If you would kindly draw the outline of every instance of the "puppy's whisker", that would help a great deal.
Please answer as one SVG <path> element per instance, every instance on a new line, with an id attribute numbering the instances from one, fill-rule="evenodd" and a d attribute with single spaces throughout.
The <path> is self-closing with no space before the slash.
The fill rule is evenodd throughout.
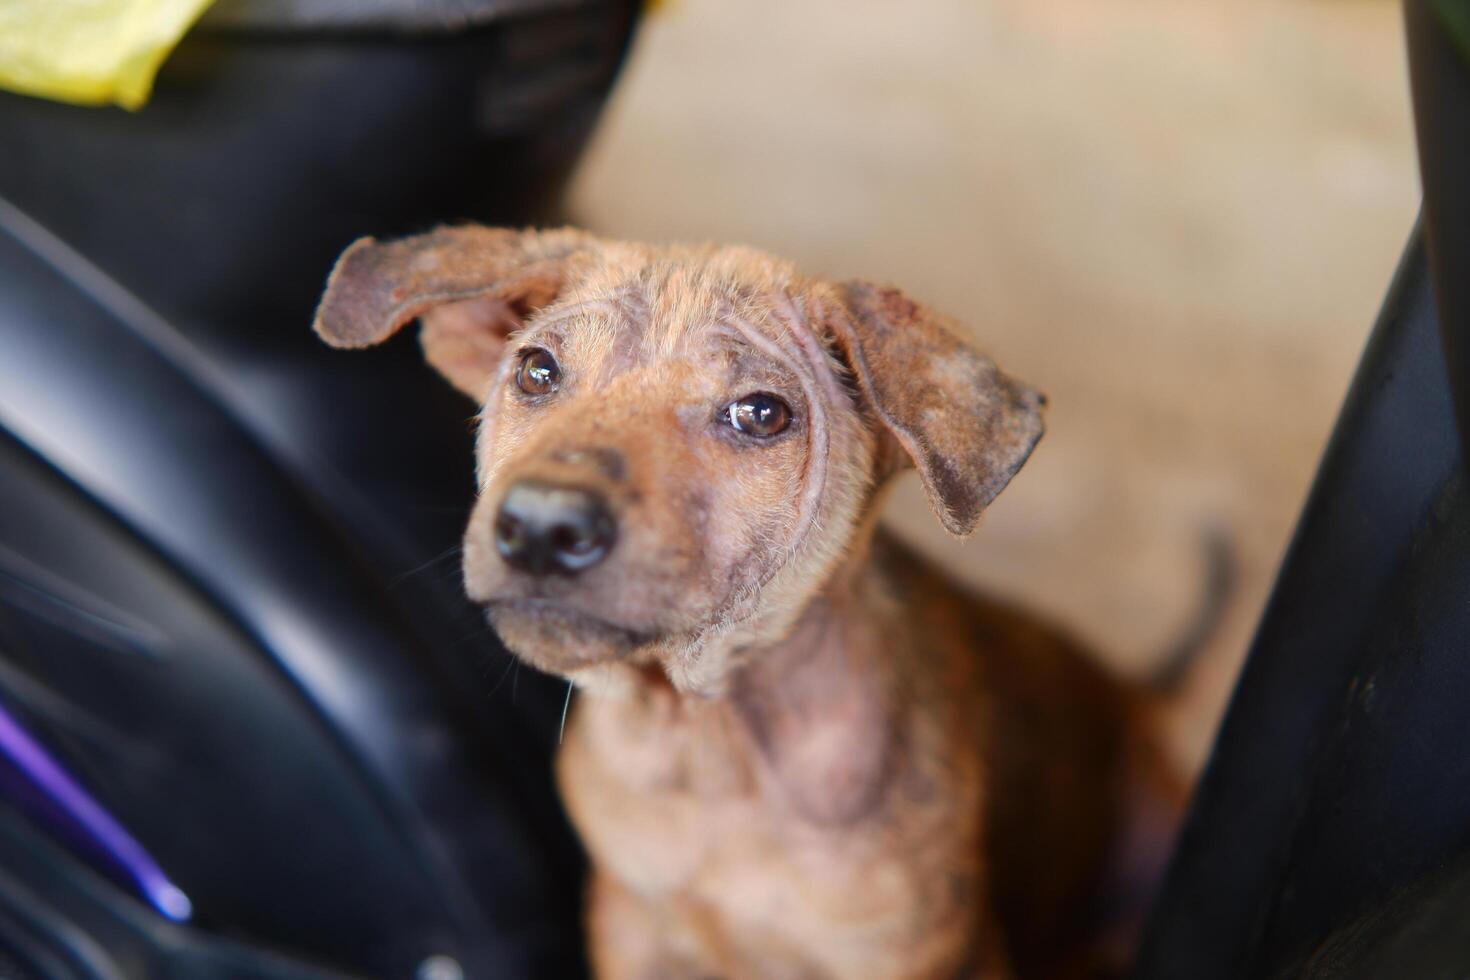
<path id="1" fill-rule="evenodd" d="M 490 624 L 484 626 L 464 635 L 449 643 L 445 650 L 451 650 L 463 644 L 476 639 L 481 638 L 488 634 L 492 633 L 493 628 Z"/>
<path id="2" fill-rule="evenodd" d="M 501 687 L 508 676 L 510 676 L 515 666 L 519 663 L 519 659 L 507 654 L 507 664 L 500 677 L 487 695 L 487 699 L 493 698 L 495 694 Z"/>
<path id="3" fill-rule="evenodd" d="M 421 564 L 402 573 L 391 580 L 389 584 L 389 588 L 395 588 L 414 576 L 418 575 L 443 562 L 459 555 L 464 548 L 460 543 L 429 559 Z"/>
<path id="4" fill-rule="evenodd" d="M 462 580 L 463 573 L 461 568 L 457 566 L 453 566 L 442 572 L 437 579 L 440 583 L 458 582 Z"/>
<path id="5" fill-rule="evenodd" d="M 462 505 L 417 505 L 409 504 L 404 506 L 405 510 L 423 514 L 446 514 L 467 515 L 468 509 Z"/>
<path id="6" fill-rule="evenodd" d="M 558 745 L 562 744 L 564 740 L 564 734 L 570 701 L 572 696 L 573 684 L 571 680 L 567 681 L 567 690 L 562 713 L 558 739 Z"/>

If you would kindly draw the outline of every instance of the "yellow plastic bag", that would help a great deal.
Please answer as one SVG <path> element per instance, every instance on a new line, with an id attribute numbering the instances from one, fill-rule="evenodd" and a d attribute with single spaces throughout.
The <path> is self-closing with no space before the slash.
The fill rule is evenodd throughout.
<path id="1" fill-rule="evenodd" d="M 150 94 L 155 76 L 165 57 L 213 0 L 0 0 L 0 87 L 27 94 L 88 105 L 114 103 L 133 110 L 143 107 Z"/>

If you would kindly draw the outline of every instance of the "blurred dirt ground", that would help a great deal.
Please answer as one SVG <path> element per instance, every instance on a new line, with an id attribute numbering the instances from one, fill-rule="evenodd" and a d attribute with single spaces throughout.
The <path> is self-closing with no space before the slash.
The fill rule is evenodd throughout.
<path id="1" fill-rule="evenodd" d="M 1382 0 L 675 0 L 647 19 L 623 81 L 573 189 L 572 212 L 577 221 L 610 236 L 655 240 L 716 240 L 752 244 L 794 258 L 810 272 L 885 280 L 961 318 L 1005 367 L 1051 395 L 1048 437 L 969 543 L 951 542 L 928 513 L 912 476 L 890 503 L 888 521 L 971 581 L 1049 613 L 1095 644 L 1120 670 L 1143 671 L 1185 625 L 1202 589 L 1204 533 L 1213 525 L 1229 534 L 1240 570 L 1228 613 L 1175 720 L 1176 750 L 1191 763 L 1203 759 L 1343 393 L 1417 209 L 1418 195 L 1398 5 Z"/>

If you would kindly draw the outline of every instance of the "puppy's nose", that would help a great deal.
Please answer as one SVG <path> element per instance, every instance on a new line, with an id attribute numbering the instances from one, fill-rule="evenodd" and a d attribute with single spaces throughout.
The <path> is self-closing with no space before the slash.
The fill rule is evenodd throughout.
<path id="1" fill-rule="evenodd" d="M 498 553 L 508 565 L 534 575 L 574 575 L 594 566 L 605 558 L 615 539 L 616 527 L 604 498 L 588 490 L 531 481 L 521 481 L 511 486 L 499 507 L 494 527 L 494 537 Z"/>

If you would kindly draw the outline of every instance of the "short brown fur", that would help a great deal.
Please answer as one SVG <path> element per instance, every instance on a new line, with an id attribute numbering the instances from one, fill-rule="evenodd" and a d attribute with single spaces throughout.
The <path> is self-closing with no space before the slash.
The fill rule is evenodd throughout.
<path id="1" fill-rule="evenodd" d="M 483 407 L 478 453 L 480 498 L 465 538 L 465 583 L 516 655 L 584 689 L 568 725 L 557 771 L 566 804 L 594 862 L 588 921 L 598 977 L 922 978 L 1089 977 L 1116 960 L 1107 923 L 1137 912 L 1111 890 L 1150 870 L 1177 815 L 1180 789 L 1153 749 L 1148 699 L 1102 672 L 1069 640 L 1023 614 L 968 594 L 876 528 L 884 484 L 895 471 L 914 464 L 938 516 L 954 534 L 968 534 L 1041 437 L 1043 399 L 962 341 L 950 322 L 892 289 L 800 277 L 790 265 L 746 248 L 653 247 L 599 240 L 578 231 L 526 232 L 462 226 L 383 245 L 366 239 L 345 252 L 326 289 L 316 330 L 336 346 L 376 344 L 416 317 L 429 360 Z M 541 579 L 508 569 L 491 544 L 496 508 L 510 483 L 531 478 L 575 483 L 605 497 L 618 518 L 618 542 L 604 563 L 572 580 Z M 722 405 L 755 391 L 775 393 L 794 408 L 791 429 L 764 442 L 744 438 L 723 423 Z M 514 387 L 518 351 L 548 349 L 563 370 L 556 392 L 531 399 Z"/>

